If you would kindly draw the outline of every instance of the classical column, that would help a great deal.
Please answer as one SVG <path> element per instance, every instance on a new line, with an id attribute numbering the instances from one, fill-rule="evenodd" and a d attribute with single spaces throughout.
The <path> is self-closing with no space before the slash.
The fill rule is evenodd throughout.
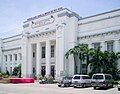
<path id="1" fill-rule="evenodd" d="M 28 47 L 28 63 L 27 64 L 28 68 L 27 71 L 28 69 L 27 77 L 33 77 L 33 62 L 32 61 L 33 57 L 32 53 L 33 55 L 32 46 L 34 44 L 29 44 Z"/>
<path id="2" fill-rule="evenodd" d="M 37 50 L 36 54 L 37 52 L 36 63 L 36 73 L 38 77 L 41 73 L 41 61 L 40 63 L 41 57 L 41 46 L 39 42 L 37 44 Z"/>
<path id="3" fill-rule="evenodd" d="M 114 43 L 114 52 L 119 52 L 120 50 L 120 41 L 119 40 L 115 40 Z"/>
<path id="4" fill-rule="evenodd" d="M 106 49 L 106 43 L 105 42 L 101 42 L 100 44 L 101 48 L 101 52 L 102 50 L 104 52 Z"/>
<path id="5" fill-rule="evenodd" d="M 50 74 L 50 41 L 48 39 L 46 42 L 46 76 L 49 76 Z"/>
<path id="6" fill-rule="evenodd" d="M 22 77 L 27 77 L 27 70 L 28 56 L 28 40 L 27 35 L 23 35 L 22 40 L 22 44 L 21 48 L 23 49 L 21 49 L 22 53 L 21 51 L 22 55 L 22 60 L 21 67 Z"/>

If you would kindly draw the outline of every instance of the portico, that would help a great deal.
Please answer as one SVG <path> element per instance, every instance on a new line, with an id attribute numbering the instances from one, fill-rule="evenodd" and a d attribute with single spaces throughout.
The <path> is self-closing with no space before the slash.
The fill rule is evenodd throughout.
<path id="1" fill-rule="evenodd" d="M 26 50 L 28 50 L 29 55 L 28 53 L 27 55 L 28 57 L 28 61 L 27 68 L 28 68 L 26 76 L 27 77 L 39 76 L 40 75 L 45 76 L 45 75 L 47 76 L 52 75 L 54 78 L 55 74 L 55 55 L 57 54 L 55 54 L 56 48 L 55 33 L 54 31 L 51 31 L 45 34 L 47 35 L 43 37 L 44 36 L 38 35 L 26 37 L 28 38 L 26 39 L 30 41 L 27 42 L 29 46 L 28 46 Z M 52 68 L 54 65 L 54 70 L 52 70 L 51 71 L 51 66 Z M 51 75 L 52 71 L 54 71 L 53 73 L 54 73 L 53 75 L 52 73 Z M 41 41 L 41 38 L 45 38 L 43 39 Z M 23 59 L 27 59 L 26 57 Z"/>

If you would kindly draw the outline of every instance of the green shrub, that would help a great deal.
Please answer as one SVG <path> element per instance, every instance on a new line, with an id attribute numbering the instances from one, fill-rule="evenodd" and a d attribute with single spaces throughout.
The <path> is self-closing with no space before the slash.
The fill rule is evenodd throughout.
<path id="1" fill-rule="evenodd" d="M 52 84 L 54 81 L 54 79 L 51 75 L 47 77 L 47 82 L 48 84 Z"/>
<path id="2" fill-rule="evenodd" d="M 39 80 L 41 80 L 45 78 L 41 75 L 39 75 Z"/>

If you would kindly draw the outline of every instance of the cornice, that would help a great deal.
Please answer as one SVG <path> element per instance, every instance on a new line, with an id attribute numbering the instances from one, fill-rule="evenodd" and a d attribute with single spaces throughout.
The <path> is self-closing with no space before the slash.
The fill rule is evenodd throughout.
<path id="1" fill-rule="evenodd" d="M 118 30 L 108 31 L 108 32 L 96 34 L 83 36 L 79 37 L 78 35 L 78 39 L 84 39 L 91 38 L 95 37 L 108 35 L 115 34 L 120 34 L 120 29 Z"/>
<path id="2" fill-rule="evenodd" d="M 4 38 L 1 40 L 4 40 L 14 38 L 20 36 L 22 37 L 22 34 L 18 34 L 18 35 L 11 36 L 11 37 Z"/>
<path id="3" fill-rule="evenodd" d="M 55 32 L 55 30 L 50 30 L 52 31 L 48 31 L 40 33 L 29 35 L 28 38 L 32 38 L 36 37 L 45 36 L 52 34 L 56 33 Z"/>
<path id="4" fill-rule="evenodd" d="M 18 39 L 13 39 L 8 41 L 2 42 L 5 43 L 12 42 L 17 40 L 21 40 L 23 38 L 16 38 Z"/>
<path id="5" fill-rule="evenodd" d="M 107 14 L 110 13 L 118 11 L 120 11 L 120 9 L 116 9 L 114 10 L 113 10 L 101 13 L 94 15 L 86 17 L 85 17 L 79 20 L 82 20 L 94 17 Z"/>
<path id="6" fill-rule="evenodd" d="M 2 51 L 9 51 L 14 50 L 21 49 L 21 47 L 16 47 L 14 48 L 2 49 Z"/>
<path id="7" fill-rule="evenodd" d="M 120 15 L 116 15 L 114 16 L 110 16 L 103 18 L 95 20 L 82 23 L 77 24 L 79 25 L 82 25 L 91 23 L 99 21 L 105 20 L 113 18 L 120 17 Z M 79 19 L 79 21 L 80 21 L 80 20 Z"/>

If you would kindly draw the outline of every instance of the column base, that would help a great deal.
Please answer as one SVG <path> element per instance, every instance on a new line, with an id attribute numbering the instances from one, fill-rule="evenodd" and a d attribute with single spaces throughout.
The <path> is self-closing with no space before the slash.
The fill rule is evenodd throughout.
<path id="1" fill-rule="evenodd" d="M 59 81 L 60 79 L 60 74 L 56 74 L 55 76 L 55 80 Z"/>
<path id="2" fill-rule="evenodd" d="M 22 74 L 22 77 L 25 78 L 33 78 L 33 74 Z"/>

